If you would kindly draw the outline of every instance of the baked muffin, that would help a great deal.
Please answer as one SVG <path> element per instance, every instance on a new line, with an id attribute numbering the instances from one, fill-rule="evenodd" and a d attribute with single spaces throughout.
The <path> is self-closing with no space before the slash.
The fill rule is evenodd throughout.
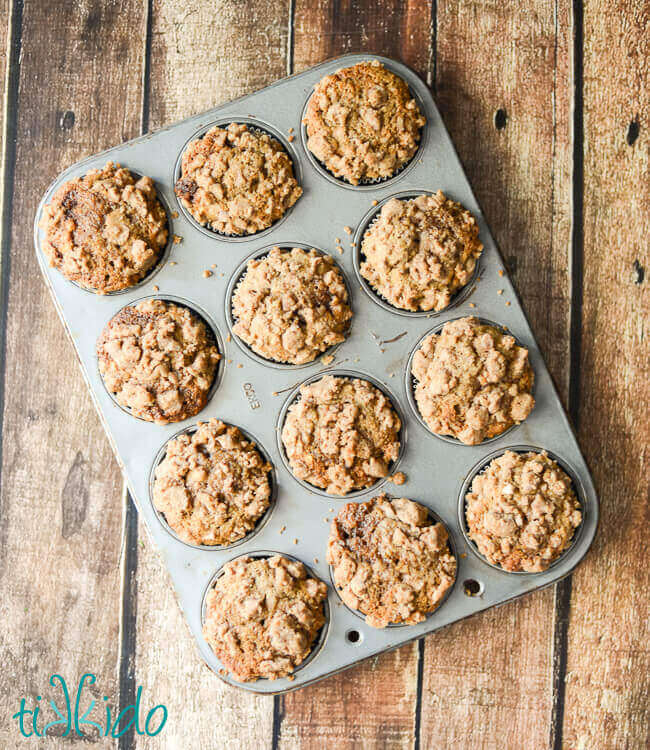
<path id="1" fill-rule="evenodd" d="M 187 308 L 163 300 L 149 299 L 123 308 L 109 322 L 100 336 L 97 345 L 99 370 L 108 391 L 114 395 L 119 404 L 129 409 L 134 416 L 160 424 L 179 421 L 195 415 L 203 409 L 216 374 L 217 364 L 221 357 L 211 332 L 203 321 Z"/>
<path id="2" fill-rule="evenodd" d="M 104 168 L 91 170 L 86 175 L 69 180 L 59 187 L 45 207 L 39 224 L 44 233 L 42 250 L 49 264 L 57 269 L 67 278 L 83 287 L 100 294 L 122 290 L 134 285 L 144 278 L 157 263 L 167 243 L 168 235 L 168 222 L 166 213 L 157 196 L 153 181 L 147 176 L 137 178 L 129 170 L 109 161 Z"/>
<path id="3" fill-rule="evenodd" d="M 275 247 L 264 258 L 249 260 L 244 276 L 233 294 L 234 332 L 258 354 L 267 359 L 283 363 L 302 364 L 313 361 L 322 352 L 345 339 L 352 313 L 348 303 L 348 294 L 342 275 L 331 257 L 313 250 L 308 251 L 298 248 L 284 251 Z"/>
<path id="4" fill-rule="evenodd" d="M 362 62 L 324 77 L 316 86 L 308 104 L 305 116 L 308 150 L 335 176 L 354 184 L 390 177 L 413 158 L 417 150 L 425 120 L 404 81 L 375 60 Z"/>
<path id="5" fill-rule="evenodd" d="M 384 494 L 363 503 L 349 503 L 342 508 L 332 523 L 327 552 L 327 560 L 333 569 L 333 578 L 342 599 L 348 606 L 366 615 L 366 623 L 372 627 L 383 628 L 390 624 L 417 624 L 438 607 L 446 593 L 454 584 L 456 573 L 456 561 L 450 549 L 448 533 L 443 524 L 433 521 L 424 506 L 405 498 L 392 499 Z"/>
<path id="6" fill-rule="evenodd" d="M 402 310 L 417 311 L 440 311 L 447 307 L 456 293 L 470 281 L 483 246 L 479 239 L 478 225 L 470 212 L 438 191 L 435 195 L 422 195 L 410 200 L 391 199 L 383 205 L 379 214 L 362 238 L 360 272 L 373 288 L 392 305 Z"/>
<path id="7" fill-rule="evenodd" d="M 327 597 L 327 586 L 321 580 L 309 577 L 303 564 L 280 555 L 267 558 L 240 557 L 226 564 L 207 596 L 203 633 L 204 637 L 226 669 L 236 680 L 244 682 L 264 678 L 272 680 L 290 675 L 310 654 L 320 631 L 325 623 L 324 603 Z"/>
<path id="8" fill-rule="evenodd" d="M 470 538 L 475 542 L 480 553 L 491 563 L 508 571 L 540 572 L 546 570 L 568 546 L 582 519 L 580 505 L 569 477 L 562 468 L 544 452 L 516 453 L 510 450 L 492 460 L 486 469 L 475 476 L 466 498 L 466 519 Z"/>
<path id="9" fill-rule="evenodd" d="M 364 379 L 327 375 L 316 382 L 301 386 L 299 398 L 288 409 L 281 435 L 288 462 L 295 476 L 334 495 L 342 495 L 374 485 L 378 480 L 387 476 L 393 463 L 399 456 L 401 422 L 389 399 L 375 386 Z"/>
<path id="10" fill-rule="evenodd" d="M 250 235 L 267 228 L 284 215 L 303 193 L 295 178 L 291 160 L 280 143 L 266 133 L 250 130 L 246 124 L 233 123 L 224 128 L 216 126 L 188 145 L 183 155 L 181 176 L 175 186 L 176 195 L 198 223 L 218 232 L 230 235 Z"/>
<path id="11" fill-rule="evenodd" d="M 180 539 L 194 545 L 228 545 L 242 538 L 251 531 L 270 504 L 271 492 L 270 472 L 272 467 L 262 456 L 253 443 L 246 439 L 238 428 L 214 418 L 205 423 L 199 423 L 196 431 L 191 434 L 185 433 L 168 441 L 164 458 L 156 468 L 153 490 L 153 504 Z"/>
<path id="12" fill-rule="evenodd" d="M 412 373 L 417 382 L 415 389 L 415 399 L 422 418 L 434 433 L 454 437 L 468 445 L 476 445 L 486 439 L 498 436 L 510 427 L 525 420 L 535 405 L 532 391 L 534 375 L 528 359 L 528 350 L 516 344 L 514 337 L 473 317 L 467 317 L 445 323 L 440 333 L 428 336 L 414 356 L 412 366 Z"/>

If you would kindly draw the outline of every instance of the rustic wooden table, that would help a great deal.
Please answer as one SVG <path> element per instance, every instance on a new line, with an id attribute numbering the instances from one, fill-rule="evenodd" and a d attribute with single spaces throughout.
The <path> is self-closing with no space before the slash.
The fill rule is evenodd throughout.
<path id="1" fill-rule="evenodd" d="M 73 681 L 88 669 L 113 706 L 128 705 L 141 684 L 149 701 L 166 703 L 169 724 L 155 740 L 128 733 L 118 740 L 99 740 L 97 747 L 198 749 L 323 748 L 523 748 L 646 748 L 648 741 L 648 558 L 640 552 L 647 536 L 648 400 L 649 137 L 649 4 L 643 0 L 576 1 L 326 0 L 83 0 L 2 0 L 0 32 L 5 70 L 2 221 L 2 452 L 0 546 L 2 589 L 0 746 L 22 747 L 12 716 L 22 695 L 34 698 L 56 671 Z M 574 575 L 557 586 L 480 616 L 284 698 L 257 697 L 227 688 L 202 665 L 175 603 L 168 578 L 123 491 L 123 482 L 34 259 L 31 236 L 35 206 L 48 183 L 59 171 L 79 158 L 248 92 L 330 57 L 349 51 L 373 51 L 400 59 L 418 71 L 431 87 L 510 270 L 594 473 L 602 504 L 601 529 L 591 553 Z M 32 737 L 24 747 L 66 747 L 66 741 L 54 738 L 37 745 Z"/>

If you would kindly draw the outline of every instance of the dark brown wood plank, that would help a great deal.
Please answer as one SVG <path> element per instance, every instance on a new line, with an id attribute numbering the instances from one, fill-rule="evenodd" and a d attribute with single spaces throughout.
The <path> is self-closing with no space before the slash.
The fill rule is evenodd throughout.
<path id="1" fill-rule="evenodd" d="M 217 12 L 211 3 L 193 2 L 180 5 L 172 0 L 157 0 L 153 3 L 150 93 L 150 129 L 158 128 L 265 86 L 287 74 L 287 48 L 289 21 L 289 3 L 285 0 L 259 0 L 247 3 L 221 3 Z M 166 569 L 141 528 L 137 567 L 137 617 L 135 671 L 138 684 L 156 685 L 156 700 L 165 702 L 169 710 L 169 722 L 164 731 L 168 747 L 204 747 L 218 747 L 257 750 L 272 743 L 274 701 L 272 697 L 260 697 L 227 687 L 203 663 L 175 600 Z M 149 747 L 150 739 L 138 737 L 135 746 Z"/>
<path id="2" fill-rule="evenodd" d="M 409 748 L 415 744 L 417 696 L 418 644 L 411 644 L 335 676 L 321 683 L 284 697 L 278 729 L 280 748 L 292 748 Z M 294 70 L 299 71 L 326 59 L 348 52 L 370 52 L 394 57 L 413 67 L 425 80 L 431 75 L 431 3 L 376 0 L 363 2 L 311 2 L 297 0 L 294 13 Z"/>
<path id="3" fill-rule="evenodd" d="M 581 208 L 578 240 L 583 240 L 582 331 L 578 373 L 579 433 L 601 500 L 601 523 L 592 552 L 574 575 L 569 615 L 567 667 L 563 733 L 564 747 L 635 749 L 650 746 L 650 663 L 648 609 L 650 578 L 644 554 L 650 518 L 648 500 L 650 365 L 648 345 L 650 246 L 649 132 L 650 124 L 650 7 L 643 0 L 610 2 L 589 0 L 584 4 L 583 103 L 584 134 L 578 143 L 584 158 L 584 197 Z"/>
<path id="4" fill-rule="evenodd" d="M 10 258 L 2 269 L 8 286 L 4 386 L 0 571 L 3 599 L 2 659 L 6 672 L 0 692 L 3 716 L 12 716 L 22 695 L 35 702 L 37 694 L 47 695 L 49 675 L 60 672 L 73 685 L 86 670 L 97 674 L 98 688 L 114 707 L 119 701 L 117 679 L 120 583 L 119 563 L 122 519 L 120 475 L 82 379 L 78 365 L 37 267 L 32 244 L 32 223 L 38 201 L 54 175 L 75 160 L 139 133 L 143 15 L 141 2 L 124 0 L 107 5 L 60 3 L 55 14 L 48 3 L 25 3 L 22 7 L 20 69 L 18 84 L 19 108 L 7 116 L 18 117 Z M 5 721 L 0 728 L 0 746 L 16 747 L 18 734 L 14 722 Z M 66 740 L 51 739 L 47 747 L 64 747 Z"/>
<path id="5" fill-rule="evenodd" d="M 570 23 L 568 2 L 527 4 L 452 2 L 439 0 L 437 18 L 437 101 L 496 240 L 506 260 L 548 364 L 564 397 L 567 393 L 569 308 L 568 250 L 570 235 L 570 86 L 569 73 Z M 548 746 L 552 700 L 552 640 L 554 629 L 554 594 L 550 589 L 458 624 L 425 642 L 421 747 L 523 748 Z"/>

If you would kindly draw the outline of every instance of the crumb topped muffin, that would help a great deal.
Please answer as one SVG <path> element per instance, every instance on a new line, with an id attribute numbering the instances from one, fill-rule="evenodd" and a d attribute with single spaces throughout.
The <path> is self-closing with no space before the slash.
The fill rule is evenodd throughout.
<path id="1" fill-rule="evenodd" d="M 417 624 L 438 607 L 447 591 L 453 586 L 456 574 L 456 561 L 450 549 L 448 533 L 443 524 L 432 520 L 424 506 L 406 498 L 392 499 L 384 494 L 363 503 L 349 503 L 342 508 L 332 523 L 327 551 L 327 562 L 333 567 L 333 578 L 342 599 L 348 606 L 366 615 L 366 623 L 372 627 L 383 628 L 390 624 Z"/>
<path id="2" fill-rule="evenodd" d="M 331 257 L 318 251 L 296 248 L 285 250 L 275 247 L 263 258 L 249 260 L 245 273 L 234 292 L 232 309 L 235 320 L 233 331 L 258 354 L 267 359 L 283 363 L 302 364 L 313 361 L 317 356 L 330 347 L 343 341 L 348 330 L 352 313 L 348 303 L 348 294 L 342 275 Z"/>
<path id="3" fill-rule="evenodd" d="M 440 332 L 429 335 L 413 357 L 412 373 L 417 382 L 415 389 L 415 399 L 422 418 L 434 433 L 454 437 L 468 445 L 476 445 L 486 439 L 498 436 L 510 427 L 525 420 L 535 406 L 532 391 L 534 374 L 528 359 L 528 350 L 516 344 L 514 337 L 472 316 L 447 322 Z"/>
<path id="4" fill-rule="evenodd" d="M 121 405 L 129 409 L 134 416 L 160 424 L 179 421 L 195 415 L 203 409 L 216 374 L 217 364 L 221 357 L 211 332 L 203 321 L 187 308 L 163 300 L 149 299 L 121 309 L 109 322 L 101 334 L 97 344 L 99 370 L 107 389 Z"/>
<path id="5" fill-rule="evenodd" d="M 486 469 L 475 476 L 466 498 L 466 518 L 470 538 L 475 542 L 480 553 L 491 563 L 508 571 L 540 572 L 547 569 L 569 545 L 582 520 L 580 506 L 570 478 L 562 468 L 544 452 L 516 453 L 510 450 L 492 460 Z"/>
<path id="6" fill-rule="evenodd" d="M 264 678 L 272 680 L 290 675 L 310 654 L 320 631 L 325 623 L 324 603 L 327 597 L 327 585 L 318 578 L 310 578 L 304 564 L 279 555 L 266 558 L 241 557 L 226 564 L 207 596 L 203 633 L 205 639 L 228 671 L 235 679 L 243 682 Z"/>
<path id="7" fill-rule="evenodd" d="M 362 237 L 360 272 L 373 288 L 392 305 L 400 309 L 412 311 L 440 311 L 447 307 L 456 293 L 470 281 L 483 246 L 479 239 L 478 225 L 470 212 L 438 191 L 435 195 L 423 195 L 407 200 L 393 198 L 384 204 L 379 214 Z"/>
<path id="8" fill-rule="evenodd" d="M 388 475 L 392 464 L 399 456 L 401 422 L 391 402 L 377 387 L 364 379 L 327 375 L 316 382 L 301 386 L 299 398 L 288 409 L 281 436 L 288 461 L 295 476 L 334 495 L 344 495 L 352 491 L 369 487 Z"/>
<path id="9" fill-rule="evenodd" d="M 272 467 L 262 456 L 253 443 L 246 439 L 238 428 L 215 418 L 200 424 L 192 434 L 185 433 L 168 441 L 164 458 L 156 468 L 152 495 L 154 507 L 164 516 L 167 523 L 181 540 L 194 545 L 227 545 L 241 539 L 253 529 L 270 504 L 271 492 L 270 472 Z"/>
<path id="10" fill-rule="evenodd" d="M 362 62 L 324 77 L 316 86 L 308 104 L 305 116 L 308 148 L 314 155 L 334 176 L 345 179 L 352 184 L 390 177 L 413 158 L 417 150 L 425 120 L 405 81 L 384 67 L 380 62 L 375 60 Z"/>
<path id="11" fill-rule="evenodd" d="M 45 207 L 39 225 L 44 233 L 42 250 L 50 266 L 57 268 L 65 277 L 85 288 L 100 294 L 118 291 L 131 287 L 143 279 L 157 263 L 167 243 L 168 235 L 168 221 L 166 213 L 157 196 L 153 181 L 147 176 L 137 178 L 127 169 L 109 161 L 103 168 L 90 170 L 86 175 L 69 180 L 59 187 Z"/>
<path id="12" fill-rule="evenodd" d="M 225 128 L 216 126 L 188 145 L 182 157 L 181 176 L 175 186 L 176 195 L 197 222 L 218 232 L 231 235 L 249 235 L 266 229 L 283 216 L 303 193 L 295 178 L 291 159 L 279 141 L 265 133 L 249 129 L 246 124 L 231 123 Z"/>

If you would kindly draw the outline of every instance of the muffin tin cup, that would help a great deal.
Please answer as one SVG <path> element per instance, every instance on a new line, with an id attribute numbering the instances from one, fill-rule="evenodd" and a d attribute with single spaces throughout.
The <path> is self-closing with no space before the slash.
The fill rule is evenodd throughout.
<path id="1" fill-rule="evenodd" d="M 114 312 L 101 329 L 99 336 L 115 316 L 126 307 L 131 307 L 141 302 L 154 299 L 175 304 L 180 307 L 186 308 L 203 322 L 213 336 L 215 345 L 221 357 L 217 363 L 213 381 L 207 395 L 205 407 L 196 414 L 177 421 L 171 421 L 167 424 L 178 424 L 189 419 L 196 419 L 207 408 L 218 389 L 224 372 L 224 347 L 219 329 L 207 313 L 196 305 L 183 298 L 174 295 L 164 294 L 155 294 L 138 298 L 124 305 Z M 103 388 L 116 406 L 131 417 L 145 423 L 154 424 L 150 420 L 146 420 L 132 413 L 130 408 L 120 403 L 115 395 L 107 388 L 99 368 L 99 361 L 95 351 L 95 363 Z"/>
<path id="2" fill-rule="evenodd" d="M 458 578 L 459 559 L 453 539 L 452 535 L 444 522 L 424 503 L 419 500 L 415 500 L 421 505 L 425 507 L 429 517 L 433 522 L 442 524 L 448 530 L 448 546 L 449 550 L 455 559 L 457 564 L 453 582 L 440 601 L 432 612 L 426 613 L 425 617 L 426 621 L 435 616 L 444 605 L 449 598 L 456 586 Z M 359 610 L 354 609 L 343 600 L 334 579 L 334 571 L 333 566 L 329 564 L 330 583 L 340 602 L 346 609 L 365 623 L 366 615 Z M 406 623 L 389 623 L 385 628 L 397 628 L 402 629 L 413 627 L 413 625 Z M 392 500 L 397 497 L 394 495 L 388 495 L 388 499 Z"/>
<path id="3" fill-rule="evenodd" d="M 268 550 L 258 550 L 236 555 L 220 566 L 210 579 L 203 592 L 200 616 L 201 626 L 204 627 L 207 610 L 207 596 L 217 581 L 224 573 L 225 566 L 231 562 L 243 557 L 248 557 L 256 559 L 266 559 L 278 555 L 300 563 L 305 567 L 308 577 L 323 580 L 304 561 L 288 553 Z M 328 637 L 331 615 L 329 599 L 326 597 L 323 602 L 323 612 L 325 621 L 316 638 L 310 652 L 304 660 L 293 670 L 292 676 L 310 665 L 319 656 Z M 227 672 L 207 641 L 201 636 L 203 648 L 212 656 L 206 659 L 209 667 L 223 680 Z M 229 675 L 229 679 L 225 680 L 228 684 L 233 684 L 240 687 L 244 687 L 251 684 L 250 682 L 240 682 Z M 274 681 L 264 678 L 259 678 L 256 682 L 273 683 Z"/>
<path id="4" fill-rule="evenodd" d="M 167 241 L 160 254 L 156 262 L 139 281 L 125 288 L 102 293 L 93 288 L 85 286 L 79 282 L 61 275 L 69 283 L 81 290 L 96 296 L 113 297 L 131 292 L 140 288 L 154 279 L 167 261 L 174 241 L 171 218 L 171 211 L 168 203 L 156 184 L 154 183 L 157 198 L 165 211 L 168 237 Z M 129 171 L 137 181 L 145 175 L 129 168 Z M 58 183 L 57 188 L 61 186 L 62 183 Z M 83 174 L 78 176 L 81 177 L 86 176 Z"/>
<path id="5" fill-rule="evenodd" d="M 165 457 L 169 443 L 176 438 L 184 434 L 194 434 L 198 428 L 198 424 L 191 425 L 178 431 L 163 444 L 155 458 L 150 471 L 149 486 L 149 500 L 158 520 L 167 533 L 183 545 L 191 548 L 212 551 L 221 551 L 230 550 L 249 542 L 260 533 L 269 520 L 275 508 L 277 497 L 277 478 L 275 468 L 268 453 L 257 439 L 247 431 L 236 425 L 225 423 L 229 426 L 237 427 L 246 440 L 253 444 L 262 457 L 271 467 L 268 476 L 271 493 L 268 507 L 255 523 L 254 527 L 242 537 L 229 543 L 217 545 L 194 544 L 181 538 L 166 520 L 164 513 L 156 508 L 153 497 L 156 470 Z"/>
<path id="6" fill-rule="evenodd" d="M 88 387 L 141 517 L 170 574 L 179 603 L 202 658 L 217 672 L 221 666 L 202 636 L 201 610 L 204 593 L 214 572 L 234 555 L 269 550 L 310 562 L 315 575 L 328 584 L 329 617 L 327 635 L 317 653 L 288 678 L 239 683 L 226 674 L 219 675 L 231 686 L 259 694 L 282 694 L 313 683 L 365 659 L 413 641 L 461 619 L 557 582 L 571 571 L 586 554 L 595 535 L 598 518 L 598 500 L 589 473 L 529 325 L 434 102 L 424 83 L 404 64 L 376 56 L 348 55 L 322 64 L 251 95 L 88 158 L 70 167 L 51 184 L 40 203 L 34 229 L 36 256 L 58 313 L 73 343 Z M 439 189 L 461 203 L 476 217 L 484 249 L 480 259 L 480 284 L 470 284 L 453 313 L 502 322 L 529 351 L 535 375 L 536 408 L 517 429 L 517 443 L 550 447 L 569 462 L 584 493 L 585 518 L 572 546 L 550 569 L 540 574 L 506 575 L 470 553 L 458 516 L 458 494 L 469 471 L 497 446 L 465 446 L 419 433 L 417 413 L 408 403 L 409 383 L 404 376 L 415 343 L 430 331 L 435 313 L 412 316 L 380 303 L 354 282 L 356 260 L 348 245 L 342 254 L 331 253 L 347 280 L 354 317 L 347 339 L 329 353 L 336 359 L 325 367 L 321 356 L 308 368 L 282 367 L 253 356 L 229 336 L 222 340 L 232 324 L 227 305 L 233 280 L 248 257 L 275 245 L 330 249 L 347 228 L 364 226 L 378 204 L 394 195 L 412 195 Z M 389 472 L 403 471 L 409 483 L 389 491 L 417 501 L 421 497 L 447 527 L 458 564 L 456 585 L 430 617 L 415 625 L 373 629 L 341 603 L 331 585 L 326 556 L 330 519 L 342 503 L 367 499 L 385 490 L 386 479 L 344 496 L 336 496 L 296 479 L 288 466 L 279 434 L 289 404 L 296 397 L 301 380 L 315 381 L 327 373 L 366 379 L 386 393 L 402 422 L 400 459 Z M 40 249 L 43 236 L 37 220 L 59 185 L 111 160 L 152 179 L 165 206 L 175 208 L 175 169 L 187 143 L 214 125 L 242 121 L 268 130 L 289 152 L 304 195 L 274 226 L 254 235 L 229 238 L 197 225 L 181 206 L 170 214 L 171 261 L 159 264 L 154 288 L 150 278 L 119 296 L 87 294 L 48 265 Z M 267 454 L 278 482 L 275 507 L 253 533 L 233 547 L 201 548 L 179 543 L 155 511 L 150 496 L 151 470 L 164 445 L 181 430 L 214 417 L 240 428 Z M 298 134 L 305 98 L 320 78 L 344 67 L 375 57 L 407 81 L 427 120 L 417 155 L 398 176 L 376 185 L 355 187 L 327 178 L 312 163 Z M 205 409 L 187 420 L 163 425 L 135 418 L 106 391 L 97 365 L 96 342 L 107 322 L 124 306 L 152 297 L 188 306 L 209 324 L 222 357 Z M 282 133 L 297 133 L 291 145 Z M 203 276 L 214 263 L 219 272 Z M 505 432 L 497 445 L 506 448 Z M 439 320 L 451 318 L 448 307 Z M 472 310 L 465 304 L 471 293 Z"/>
<path id="7" fill-rule="evenodd" d="M 419 142 L 416 151 L 409 161 L 397 169 L 393 175 L 387 177 L 361 181 L 357 186 L 353 184 L 344 178 L 338 177 L 323 164 L 307 147 L 308 137 L 305 121 L 310 99 L 313 95 L 313 91 L 310 91 L 304 103 L 300 120 L 300 129 L 302 145 L 306 156 L 314 169 L 323 177 L 335 185 L 351 190 L 367 192 L 393 184 L 405 176 L 416 163 L 421 156 L 427 144 L 428 132 L 430 123 L 427 121 L 421 129 Z M 381 59 L 387 69 L 402 77 L 403 75 L 393 61 L 375 56 L 367 56 L 367 58 Z M 410 94 L 417 104 L 422 114 L 426 109 L 418 91 L 409 85 Z"/>
<path id="8" fill-rule="evenodd" d="M 190 143 L 205 136 L 207 132 L 215 126 L 226 127 L 231 124 L 246 124 L 250 131 L 267 135 L 279 142 L 291 161 L 294 176 L 299 186 L 303 185 L 300 162 L 294 150 L 286 138 L 271 124 L 250 116 L 238 116 L 234 117 L 219 118 L 202 127 L 190 136 L 183 146 L 177 157 L 174 169 L 173 182 L 174 186 L 182 176 L 182 162 L 183 156 Z M 290 214 L 296 204 L 288 208 L 285 213 L 268 227 L 250 234 L 237 235 L 218 231 L 198 222 L 183 202 L 174 192 L 174 196 L 178 209 L 195 228 L 207 236 L 230 242 L 241 242 L 255 240 L 268 234 L 279 226 Z M 302 200 L 302 195 L 296 202 Z"/>
<path id="9" fill-rule="evenodd" d="M 530 445 L 514 445 L 503 447 L 487 455 L 472 467 L 461 487 L 458 499 L 458 523 L 468 547 L 479 560 L 484 564 L 504 575 L 529 577 L 542 575 L 558 565 L 571 554 L 579 542 L 583 530 L 587 522 L 588 506 L 585 491 L 573 467 L 564 459 L 547 448 Z M 466 496 L 470 492 L 472 484 L 475 478 L 487 469 L 491 461 L 503 455 L 508 450 L 519 454 L 544 452 L 564 470 L 571 480 L 573 489 L 580 504 L 582 519 L 580 525 L 576 528 L 568 546 L 562 552 L 544 571 L 509 571 L 489 561 L 479 550 L 476 544 L 470 537 L 466 519 Z"/>
<path id="10" fill-rule="evenodd" d="M 404 201 L 411 200 L 423 195 L 427 196 L 435 195 L 435 190 L 409 190 L 391 194 L 370 209 L 360 221 L 354 234 L 353 263 L 356 277 L 363 290 L 370 298 L 374 302 L 387 311 L 406 317 L 417 318 L 431 318 L 445 314 L 465 301 L 474 289 L 478 279 L 481 256 L 477 259 L 471 276 L 468 282 L 455 293 L 446 307 L 440 310 L 423 310 L 413 311 L 397 307 L 388 301 L 378 290 L 374 289 L 367 279 L 362 275 L 360 267 L 365 258 L 362 249 L 362 245 L 364 237 L 377 220 L 384 205 L 392 199 L 398 199 Z"/>
<path id="11" fill-rule="evenodd" d="M 343 280 L 348 296 L 348 303 L 353 315 L 350 321 L 345 334 L 346 340 L 350 334 L 354 321 L 354 311 L 352 307 L 352 297 L 351 288 L 345 272 L 332 255 L 320 249 L 301 242 L 284 242 L 266 246 L 251 253 L 237 268 L 231 277 L 225 294 L 225 316 L 231 336 L 235 342 L 245 354 L 261 364 L 273 368 L 283 370 L 298 370 L 313 366 L 322 362 L 323 357 L 333 356 L 345 341 L 331 346 L 321 352 L 311 361 L 299 364 L 285 363 L 266 358 L 254 351 L 252 347 L 244 341 L 235 333 L 234 329 L 236 318 L 233 313 L 233 297 L 239 282 L 244 278 L 248 264 L 252 260 L 257 260 L 267 256 L 270 251 L 276 247 L 284 251 L 294 248 L 298 248 L 308 251 L 313 249 L 324 256 L 329 256 L 333 261 Z"/>
<path id="12" fill-rule="evenodd" d="M 397 470 L 406 450 L 406 422 L 399 403 L 396 398 L 386 386 L 369 374 L 357 370 L 333 368 L 317 373 L 305 380 L 293 389 L 283 406 L 278 419 L 276 431 L 278 449 L 282 462 L 295 481 L 310 492 L 333 501 L 348 501 L 353 500 L 369 493 L 377 493 L 380 489 Z M 352 491 L 344 495 L 337 495 L 326 492 L 325 490 L 297 477 L 293 472 L 282 441 L 282 431 L 290 407 L 300 399 L 300 389 L 305 386 L 316 382 L 326 376 L 330 376 L 364 380 L 376 387 L 390 402 L 400 420 L 401 426 L 399 432 L 400 447 L 397 459 L 391 463 L 388 474 L 370 486 Z"/>
<path id="13" fill-rule="evenodd" d="M 412 373 L 413 359 L 426 339 L 432 335 L 439 335 L 445 325 L 460 318 L 456 317 L 441 323 L 428 331 L 420 338 L 411 351 L 407 363 L 405 371 L 405 388 L 408 404 L 415 418 L 426 431 L 434 437 L 456 446 L 474 449 L 477 445 L 469 445 L 450 435 L 435 433 L 421 415 L 415 396 L 417 381 Z M 526 348 L 513 333 L 502 325 L 476 315 L 461 316 L 477 318 L 480 323 L 494 327 L 502 333 L 514 337 L 516 345 Z M 481 441 L 478 446 L 484 446 L 501 439 L 510 434 L 526 422 L 515 423 L 499 434 Z M 535 398 L 537 380 L 533 370 L 534 378 L 531 393 Z M 527 419 L 532 415 L 528 414 Z"/>

